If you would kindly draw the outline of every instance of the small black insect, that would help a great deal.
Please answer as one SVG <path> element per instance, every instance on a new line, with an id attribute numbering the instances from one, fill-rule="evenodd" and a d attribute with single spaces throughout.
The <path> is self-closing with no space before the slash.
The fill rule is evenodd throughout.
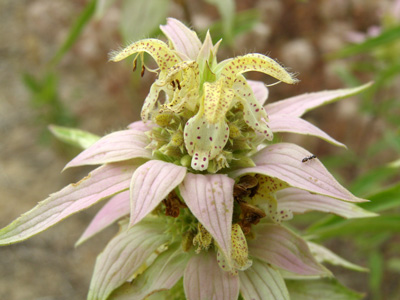
<path id="1" fill-rule="evenodd" d="M 302 159 L 302 163 L 306 162 L 312 159 L 316 158 L 316 155 L 313 155 L 306 157 Z"/>
<path id="2" fill-rule="evenodd" d="M 171 86 L 172 84 L 173 89 L 175 89 L 175 82 L 173 81 L 171 81 Z"/>

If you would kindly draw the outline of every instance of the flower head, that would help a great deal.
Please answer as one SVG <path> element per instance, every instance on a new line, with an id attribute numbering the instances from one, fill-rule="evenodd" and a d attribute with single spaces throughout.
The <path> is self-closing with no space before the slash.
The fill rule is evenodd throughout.
<path id="1" fill-rule="evenodd" d="M 148 53 L 153 57 L 158 67 L 158 78 L 153 84 L 143 106 L 141 115 L 143 122 L 151 121 L 165 128 L 173 122 L 175 126 L 181 125 L 178 131 L 184 135 L 178 141 L 184 141 L 185 146 L 180 149 L 180 156 L 187 154 L 191 157 L 191 168 L 198 171 L 204 171 L 215 172 L 223 168 L 227 168 L 232 160 L 240 159 L 240 155 L 236 155 L 233 146 L 237 139 L 243 140 L 243 135 L 251 133 L 259 143 L 263 138 L 271 141 L 274 135 L 268 124 L 268 117 L 261 103 L 257 100 L 249 83 L 241 74 L 251 71 L 263 72 L 281 81 L 291 84 L 296 83 L 296 79 L 274 60 L 261 54 L 250 54 L 230 59 L 217 63 L 217 56 L 218 44 L 213 46 L 209 32 L 202 46 L 194 32 L 189 30 L 176 20 L 169 19 L 168 24 L 160 27 L 170 40 L 170 46 L 158 40 L 148 39 L 133 43 L 121 51 L 112 54 L 110 60 L 119 61 L 131 55 L 136 54 L 134 61 L 135 67 L 139 56 L 143 58 L 143 53 Z M 249 149 L 255 149 L 257 143 L 247 138 Z M 161 90 L 165 95 L 164 103 L 160 105 L 158 101 Z M 170 144 L 160 150 L 167 154 L 175 143 Z M 176 135 L 176 128 L 170 128 L 170 135 Z M 212 166 L 208 167 L 211 160 Z"/>
<path id="2" fill-rule="evenodd" d="M 0 244 L 8 244 L 21 241 L 46 229 L 65 218 L 104 199 L 109 198 L 79 240 L 78 245 L 120 219 L 120 231 L 109 243 L 97 259 L 88 299 L 143 299 L 156 292 L 167 290 L 170 295 L 184 293 L 188 299 L 236 299 L 240 293 L 246 299 L 261 297 L 276 299 L 289 299 L 289 292 L 284 279 L 298 276 L 317 278 L 331 275 L 329 271 L 319 263 L 323 260 L 335 260 L 334 255 L 317 245 L 308 243 L 282 224 L 296 215 L 311 210 L 333 213 L 348 218 L 366 217 L 374 215 L 350 203 L 366 201 L 353 195 L 337 182 L 317 158 L 301 147 L 288 143 L 272 143 L 273 133 L 286 131 L 317 136 L 339 146 L 345 146 L 300 117 L 308 110 L 362 91 L 367 85 L 358 88 L 306 94 L 264 106 L 268 91 L 263 83 L 246 80 L 242 74 L 249 71 L 262 72 L 289 84 L 296 83 L 296 79 L 275 61 L 261 54 L 250 54 L 217 63 L 216 54 L 219 43 L 213 46 L 209 33 L 202 45 L 195 33 L 175 19 L 168 19 L 167 25 L 160 27 L 169 40 L 169 44 L 153 39 L 139 41 L 112 55 L 111 60 L 118 61 L 135 54 L 134 69 L 140 57 L 144 69 L 151 70 L 144 64 L 143 53 L 151 54 L 157 65 L 157 79 L 153 84 L 142 108 L 142 121 L 130 124 L 127 130 L 117 131 L 101 138 L 67 164 L 66 168 L 87 165 L 101 165 L 78 183 L 69 185 L 47 199 L 0 231 Z M 307 162 L 303 157 L 314 157 Z"/>

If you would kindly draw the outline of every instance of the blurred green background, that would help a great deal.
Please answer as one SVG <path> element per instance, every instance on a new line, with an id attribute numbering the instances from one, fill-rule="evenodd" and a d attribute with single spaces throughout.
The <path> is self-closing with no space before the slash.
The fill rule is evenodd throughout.
<path id="1" fill-rule="evenodd" d="M 75 127 L 100 135 L 119 129 L 138 119 L 141 106 L 155 75 L 147 72 L 143 78 L 132 72 L 130 62 L 107 63 L 107 53 L 137 39 L 160 36 L 159 25 L 166 22 L 166 17 L 174 17 L 193 27 L 204 38 L 206 30 L 210 29 L 214 42 L 223 37 L 218 60 L 251 52 L 267 54 L 299 74 L 300 83 L 294 86 L 282 84 L 271 87 L 269 101 L 273 102 L 302 93 L 355 86 L 373 80 L 376 84 L 362 95 L 308 113 L 305 118 L 348 146 L 347 151 L 312 137 L 282 135 L 282 140 L 295 142 L 317 155 L 340 182 L 358 196 L 373 200 L 364 207 L 382 214 L 379 218 L 347 221 L 314 213 L 298 217 L 291 224 L 302 233 L 323 242 L 326 246 L 348 260 L 369 268 L 371 273 L 358 273 L 340 268 L 332 268 L 341 283 L 365 295 L 365 299 L 400 299 L 400 54 L 400 1 L 378 0 L 321 0 L 317 1 L 275 0 L 207 0 L 96 0 L 1 0 L 0 8 L 0 227 L 4 226 L 53 192 L 85 175 L 89 169 L 69 170 L 59 176 L 64 164 L 81 150 L 55 140 L 48 130 L 48 124 Z M 88 289 L 95 258 L 115 231 L 115 226 L 75 250 L 73 245 L 100 206 L 96 206 L 25 242 L 0 249 L 0 300 L 39 299 L 43 300 L 84 299 Z M 249 78 L 273 83 L 266 75 L 249 73 Z"/>

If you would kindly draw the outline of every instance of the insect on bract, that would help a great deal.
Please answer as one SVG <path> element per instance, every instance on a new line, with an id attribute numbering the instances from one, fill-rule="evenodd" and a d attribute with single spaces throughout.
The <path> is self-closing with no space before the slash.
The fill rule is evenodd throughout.
<path id="1" fill-rule="evenodd" d="M 316 158 L 316 155 L 313 155 L 306 157 L 302 159 L 302 163 L 306 162 L 312 159 Z"/>

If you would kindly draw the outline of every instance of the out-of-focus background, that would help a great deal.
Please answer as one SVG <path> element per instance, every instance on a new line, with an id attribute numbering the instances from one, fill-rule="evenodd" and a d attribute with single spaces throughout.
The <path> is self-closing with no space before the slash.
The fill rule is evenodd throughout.
<path id="1" fill-rule="evenodd" d="M 359 273 L 338 268 L 332 269 L 343 284 L 365 295 L 365 299 L 400 299 L 400 247 L 399 190 L 400 140 L 399 135 L 400 111 L 400 1 L 380 0 L 331 0 L 307 1 L 285 0 L 202 1 L 190 0 L 68 0 L 1 0 L 0 5 L 0 228 L 4 226 L 60 188 L 83 177 L 90 169 L 81 168 L 60 173 L 64 165 L 81 150 L 58 142 L 49 132 L 47 126 L 51 124 L 80 128 L 99 135 L 123 128 L 138 119 L 141 105 L 155 76 L 147 73 L 140 79 L 140 72 L 132 73 L 131 60 L 118 63 L 107 63 L 107 53 L 140 38 L 162 36 L 157 25 L 166 23 L 166 17 L 174 17 L 193 27 L 203 40 L 208 27 L 215 41 L 223 37 L 219 59 L 252 52 L 267 54 L 299 74 L 300 83 L 294 86 L 282 84 L 270 87 L 270 102 L 307 92 L 348 87 L 374 80 L 376 85 L 361 96 L 326 106 L 306 115 L 306 119 L 348 146 L 348 150 L 340 149 L 316 138 L 283 135 L 281 139 L 294 141 L 318 156 L 341 183 L 358 196 L 380 199 L 386 194 L 386 202 L 375 210 L 382 212 L 384 217 L 359 223 L 337 223 L 339 227 L 315 227 L 323 243 L 346 259 L 370 268 L 371 273 Z M 85 299 L 96 257 L 118 228 L 114 226 L 75 249 L 74 244 L 101 204 L 68 219 L 39 235 L 19 244 L 0 248 L 0 300 L 48 300 Z M 311 221 L 322 219 L 320 214 L 308 214 L 294 225 L 306 231 Z M 250 78 L 272 83 L 273 79 L 261 74 L 249 74 Z"/>

